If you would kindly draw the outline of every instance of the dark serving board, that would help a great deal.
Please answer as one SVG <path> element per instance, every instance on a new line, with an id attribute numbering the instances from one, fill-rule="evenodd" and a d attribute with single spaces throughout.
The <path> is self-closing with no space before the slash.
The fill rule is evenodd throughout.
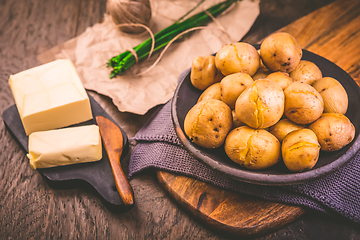
<path id="1" fill-rule="evenodd" d="M 127 211 L 132 207 L 125 207 L 116 188 L 109 160 L 103 144 L 102 156 L 103 155 L 102 159 L 96 162 L 84 163 L 50 168 L 36 169 L 42 175 L 49 185 L 55 188 L 60 188 L 64 189 L 73 188 L 84 188 L 94 192 L 104 203 L 112 211 L 121 213 Z M 25 152 L 26 154 L 28 151 L 28 137 L 25 133 L 16 105 L 14 105 L 5 110 L 2 117 L 7 128 Z M 100 105 L 89 95 L 90 102 L 93 116 L 93 119 L 73 126 L 96 124 L 95 117 L 98 116 L 102 116 L 107 118 L 116 124 L 116 123 Z M 121 159 L 128 153 L 129 145 L 126 133 L 118 126 L 122 132 L 123 136 L 123 142 L 124 150 L 122 154 Z"/>

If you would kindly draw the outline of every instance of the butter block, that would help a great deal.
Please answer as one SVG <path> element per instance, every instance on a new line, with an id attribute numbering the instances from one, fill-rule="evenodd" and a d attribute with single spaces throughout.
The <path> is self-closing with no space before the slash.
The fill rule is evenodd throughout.
<path id="1" fill-rule="evenodd" d="M 102 157 L 102 149 L 101 138 L 98 125 L 87 125 L 85 126 L 71 127 L 46 131 L 42 131 L 31 133 L 29 136 L 28 148 L 29 152 L 27 155 L 30 161 L 30 165 L 33 169 L 40 168 L 48 168 L 58 166 L 69 165 L 79 163 L 99 161 Z"/>
<path id="2" fill-rule="evenodd" d="M 60 59 L 10 76 L 9 80 L 9 84 L 13 94 L 17 108 L 27 136 L 32 132 L 50 130 L 68 126 L 92 119 L 92 115 L 90 103 L 88 96 L 74 67 L 70 60 L 64 59 Z"/>

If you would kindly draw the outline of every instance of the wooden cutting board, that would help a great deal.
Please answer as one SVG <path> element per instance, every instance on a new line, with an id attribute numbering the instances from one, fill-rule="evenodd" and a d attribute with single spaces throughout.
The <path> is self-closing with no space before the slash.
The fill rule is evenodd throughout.
<path id="1" fill-rule="evenodd" d="M 304 213 L 304 208 L 273 202 L 264 201 L 225 190 L 216 187 L 194 179 L 179 175 L 158 170 L 157 176 L 160 183 L 179 204 L 210 227 L 230 233 L 241 235 L 247 235 L 260 234 L 268 231 L 272 231 L 292 221 Z M 279 30 L 283 32 L 287 32 L 294 36 L 302 47 L 327 59 L 333 62 L 350 74 L 356 82 L 360 85 L 360 1 L 348 0 L 339 0 L 318 10 Z"/>

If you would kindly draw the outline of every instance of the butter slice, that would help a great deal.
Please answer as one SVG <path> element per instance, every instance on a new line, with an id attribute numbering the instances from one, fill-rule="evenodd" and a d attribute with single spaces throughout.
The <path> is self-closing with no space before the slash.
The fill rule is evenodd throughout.
<path id="1" fill-rule="evenodd" d="M 101 138 L 98 125 L 85 125 L 87 126 L 71 127 L 46 131 L 35 132 L 29 135 L 28 149 L 30 153 L 26 154 L 30 161 L 30 165 L 33 169 L 40 168 L 47 168 L 72 164 L 99 161 L 102 157 L 102 149 Z"/>
<path id="2" fill-rule="evenodd" d="M 17 108 L 27 136 L 33 132 L 55 129 L 86 121 L 92 118 L 90 103 L 88 96 L 76 71 L 70 60 L 64 59 L 60 59 L 10 76 L 9 80 L 9 84 L 13 94 Z"/>

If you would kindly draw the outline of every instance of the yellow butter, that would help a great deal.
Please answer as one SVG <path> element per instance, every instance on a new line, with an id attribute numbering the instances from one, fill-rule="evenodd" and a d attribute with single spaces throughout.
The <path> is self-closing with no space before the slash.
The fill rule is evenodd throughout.
<path id="1" fill-rule="evenodd" d="M 88 96 L 74 67 L 70 60 L 64 59 L 60 59 L 10 76 L 9 80 L 9 84 L 13 94 L 17 108 L 27 135 L 33 132 L 55 129 L 86 121 L 92 118 L 91 108 Z"/>
<path id="2" fill-rule="evenodd" d="M 26 156 L 30 159 L 30 164 L 33 169 L 40 168 L 46 168 L 80 163 L 97 161 L 102 158 L 102 149 L 101 138 L 98 125 L 85 125 L 87 126 L 71 127 L 46 131 L 35 132 L 29 135 L 28 148 L 29 152 Z"/>

